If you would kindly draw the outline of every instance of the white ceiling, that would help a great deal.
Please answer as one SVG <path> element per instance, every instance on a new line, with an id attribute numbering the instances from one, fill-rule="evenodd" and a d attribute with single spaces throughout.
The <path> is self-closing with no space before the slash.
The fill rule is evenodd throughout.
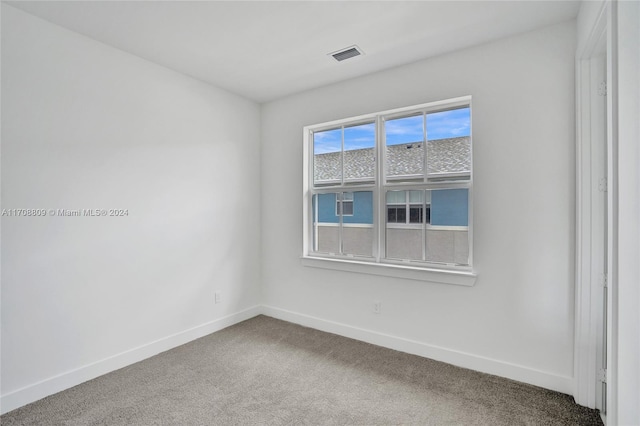
<path id="1" fill-rule="evenodd" d="M 13 6 L 84 35 L 259 102 L 269 101 L 297 92 L 419 60 L 428 57 L 568 20 L 577 16 L 580 1 L 480 1 L 254 1 L 53 1 L 7 2 Z M 326 54 L 356 44 L 362 49 L 365 55 L 339 63 Z"/>

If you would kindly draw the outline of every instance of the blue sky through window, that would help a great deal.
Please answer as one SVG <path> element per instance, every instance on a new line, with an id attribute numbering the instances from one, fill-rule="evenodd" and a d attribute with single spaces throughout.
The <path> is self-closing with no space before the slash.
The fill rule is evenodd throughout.
<path id="1" fill-rule="evenodd" d="M 375 147 L 375 122 L 361 125 L 344 128 L 344 150 L 350 150 L 369 148 Z M 314 155 L 341 151 L 342 139 L 342 132 L 341 128 L 314 133 Z"/>
<path id="2" fill-rule="evenodd" d="M 457 109 L 427 114 L 427 139 L 432 140 L 461 137 L 470 135 L 470 107 Z"/>
<path id="3" fill-rule="evenodd" d="M 440 139 L 461 137 L 470 135 L 470 109 L 467 107 L 458 109 L 451 110 L 432 113 L 428 113 L 426 120 L 428 140 L 436 140 Z M 423 139 L 423 115 L 407 117 L 387 121 L 385 125 L 386 139 L 387 145 L 393 145 L 416 142 L 421 142 Z"/>
<path id="4" fill-rule="evenodd" d="M 375 123 L 371 123 L 349 127 L 344 128 L 345 151 L 358 149 L 371 148 L 375 147 Z"/>
<path id="5" fill-rule="evenodd" d="M 385 121 L 386 143 L 388 145 L 394 145 L 415 142 L 419 142 L 423 141 L 424 134 L 423 129 L 423 124 L 424 120 L 422 115 L 407 117 Z"/>
<path id="6" fill-rule="evenodd" d="M 428 140 L 434 140 L 467 136 L 470 136 L 470 107 L 432 113 L 428 113 L 426 118 L 427 134 Z M 421 115 L 385 121 L 386 145 L 393 145 L 423 141 L 423 129 L 424 121 Z M 373 148 L 375 144 L 375 123 L 370 123 L 344 128 L 344 140 L 345 150 L 351 150 L 367 148 Z M 341 151 L 342 139 L 342 129 L 338 128 L 314 133 L 314 155 Z"/>
<path id="7" fill-rule="evenodd" d="M 314 154 L 315 155 L 333 152 L 340 152 L 342 143 L 342 128 L 337 128 L 339 129 L 335 129 L 319 132 L 314 132 Z"/>

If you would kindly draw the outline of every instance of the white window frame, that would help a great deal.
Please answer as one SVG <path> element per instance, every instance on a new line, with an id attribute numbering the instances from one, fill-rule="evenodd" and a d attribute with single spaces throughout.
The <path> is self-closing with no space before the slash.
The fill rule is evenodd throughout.
<path id="1" fill-rule="evenodd" d="M 425 156 L 424 173 L 420 182 L 397 182 L 395 176 L 391 179 L 386 179 L 386 145 L 384 129 L 384 121 L 409 115 L 413 113 L 427 113 L 462 107 L 472 107 L 471 95 L 462 97 L 358 116 L 304 127 L 303 132 L 303 252 L 301 260 L 303 265 L 315 267 L 441 283 L 468 286 L 474 285 L 476 277 L 473 267 L 473 174 L 472 169 L 468 180 L 456 180 L 459 174 L 452 174 L 451 180 L 433 181 L 427 173 L 426 145 Z M 384 258 L 387 208 L 385 195 L 387 190 L 456 189 L 469 189 L 468 218 L 469 265 L 440 264 L 422 261 L 397 261 Z M 313 219 L 311 215 L 312 198 L 315 194 L 358 191 L 371 191 L 373 196 L 373 228 L 374 232 L 373 245 L 373 255 L 371 259 L 354 258 L 347 255 L 330 255 L 313 252 Z M 375 121 L 376 129 L 376 151 L 375 180 L 373 184 L 369 183 L 359 184 L 342 180 L 333 185 L 314 186 L 313 147 L 313 133 L 321 131 L 367 123 Z M 471 147 L 471 155 L 473 163 L 473 141 Z"/>

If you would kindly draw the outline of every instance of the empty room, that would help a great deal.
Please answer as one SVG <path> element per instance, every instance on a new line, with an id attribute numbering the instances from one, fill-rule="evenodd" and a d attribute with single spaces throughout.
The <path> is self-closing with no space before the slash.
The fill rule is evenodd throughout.
<path id="1" fill-rule="evenodd" d="M 0 423 L 4 425 L 640 425 L 640 2 L 634 0 L 550 1 L 1 1 Z"/>

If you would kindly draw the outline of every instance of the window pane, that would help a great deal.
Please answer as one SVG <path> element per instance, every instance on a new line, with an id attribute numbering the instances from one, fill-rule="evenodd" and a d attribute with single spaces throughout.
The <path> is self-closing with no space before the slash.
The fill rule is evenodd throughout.
<path id="1" fill-rule="evenodd" d="M 397 223 L 397 207 L 393 207 L 389 206 L 388 208 L 387 206 L 387 222 L 390 223 Z"/>
<path id="2" fill-rule="evenodd" d="M 387 221 L 390 223 L 406 223 L 406 216 L 407 218 L 406 210 L 407 206 L 406 205 L 407 191 L 398 190 L 394 191 L 386 191 L 387 209 Z"/>
<path id="3" fill-rule="evenodd" d="M 339 217 L 335 210 L 337 193 L 329 193 L 327 194 L 316 194 L 313 198 L 313 222 L 314 244 L 314 251 L 321 253 L 332 253 L 336 254 L 340 252 Z"/>
<path id="4" fill-rule="evenodd" d="M 313 139 L 314 161 L 314 185 L 335 184 L 340 182 L 342 178 L 342 128 L 313 133 Z"/>
<path id="5" fill-rule="evenodd" d="M 423 217 L 422 213 L 423 209 L 422 205 L 411 205 L 410 208 L 409 223 L 422 223 L 422 217 Z"/>
<path id="6" fill-rule="evenodd" d="M 409 192 L 409 202 L 413 204 L 421 204 L 423 201 L 423 197 L 424 191 L 420 191 L 412 190 L 410 191 Z"/>
<path id="7" fill-rule="evenodd" d="M 471 120 L 469 107 L 427 114 L 426 118 L 427 132 L 427 171 L 429 179 L 469 178 L 471 169 L 471 149 L 470 126 Z"/>
<path id="8" fill-rule="evenodd" d="M 423 234 L 423 228 L 411 228 L 397 226 L 391 227 L 387 226 L 386 235 L 386 258 L 400 260 L 422 260 Z"/>
<path id="9" fill-rule="evenodd" d="M 345 201 L 344 200 L 342 204 L 343 206 L 343 212 L 342 214 L 346 216 L 353 216 L 354 206 L 353 202 Z"/>
<path id="10" fill-rule="evenodd" d="M 344 128 L 344 175 L 346 181 L 356 182 L 360 181 L 365 182 L 369 182 L 373 181 L 375 174 L 375 123 L 370 123 L 361 125 Z"/>
<path id="11" fill-rule="evenodd" d="M 360 192 L 315 194 L 312 202 L 313 214 L 314 251 L 319 253 L 346 254 L 371 257 L 373 253 L 373 191 L 358 191 Z M 335 207 L 343 205 L 343 214 L 340 218 L 340 207 Z M 353 199 L 349 201 L 341 200 L 340 196 Z"/>
<path id="12" fill-rule="evenodd" d="M 387 204 L 405 204 L 406 202 L 406 192 L 404 191 L 388 191 L 386 194 Z"/>
<path id="13" fill-rule="evenodd" d="M 468 214 L 468 189 L 444 189 L 431 191 L 430 220 L 431 225 L 426 229 L 426 261 L 463 265 L 469 265 Z"/>
<path id="14" fill-rule="evenodd" d="M 468 265 L 469 250 L 468 235 L 468 189 L 445 189 L 418 191 L 387 191 L 386 196 L 387 203 L 386 248 L 386 257 L 390 259 L 407 260 L 423 260 L 440 263 L 464 265 Z M 403 198 L 405 203 L 391 203 L 390 201 L 400 202 Z M 424 204 L 416 202 L 424 198 Z"/>
<path id="15" fill-rule="evenodd" d="M 401 181 L 422 180 L 424 171 L 424 115 L 420 115 L 390 120 L 385 121 L 386 153 L 386 172 L 388 180 Z"/>
<path id="16" fill-rule="evenodd" d="M 347 202 L 343 202 L 345 215 L 342 218 L 342 253 L 346 254 L 371 257 L 373 254 L 373 191 L 359 191 L 352 193 L 353 197 L 353 201 Z M 349 209 L 351 210 L 351 215 L 347 216 Z"/>
<path id="17" fill-rule="evenodd" d="M 423 223 L 423 205 L 424 191 L 410 190 L 409 193 L 409 200 L 410 204 L 409 211 L 409 223 Z"/>
<path id="18" fill-rule="evenodd" d="M 402 206 L 402 207 L 397 208 L 397 223 L 406 223 L 406 206 Z"/>
<path id="19" fill-rule="evenodd" d="M 423 192 L 421 191 L 387 191 L 386 196 L 387 203 L 386 248 L 386 257 L 391 259 L 410 260 L 423 260 L 423 225 L 421 225 L 420 212 L 422 205 L 418 207 L 416 212 L 412 212 L 413 209 L 407 207 L 407 200 L 411 192 Z M 408 219 L 411 220 L 412 213 L 418 216 L 417 224 L 408 223 Z M 418 197 L 414 193 L 413 198 Z"/>
<path id="20" fill-rule="evenodd" d="M 431 224 L 435 226 L 468 226 L 468 189 L 464 188 L 460 189 L 453 189 L 431 190 Z"/>

